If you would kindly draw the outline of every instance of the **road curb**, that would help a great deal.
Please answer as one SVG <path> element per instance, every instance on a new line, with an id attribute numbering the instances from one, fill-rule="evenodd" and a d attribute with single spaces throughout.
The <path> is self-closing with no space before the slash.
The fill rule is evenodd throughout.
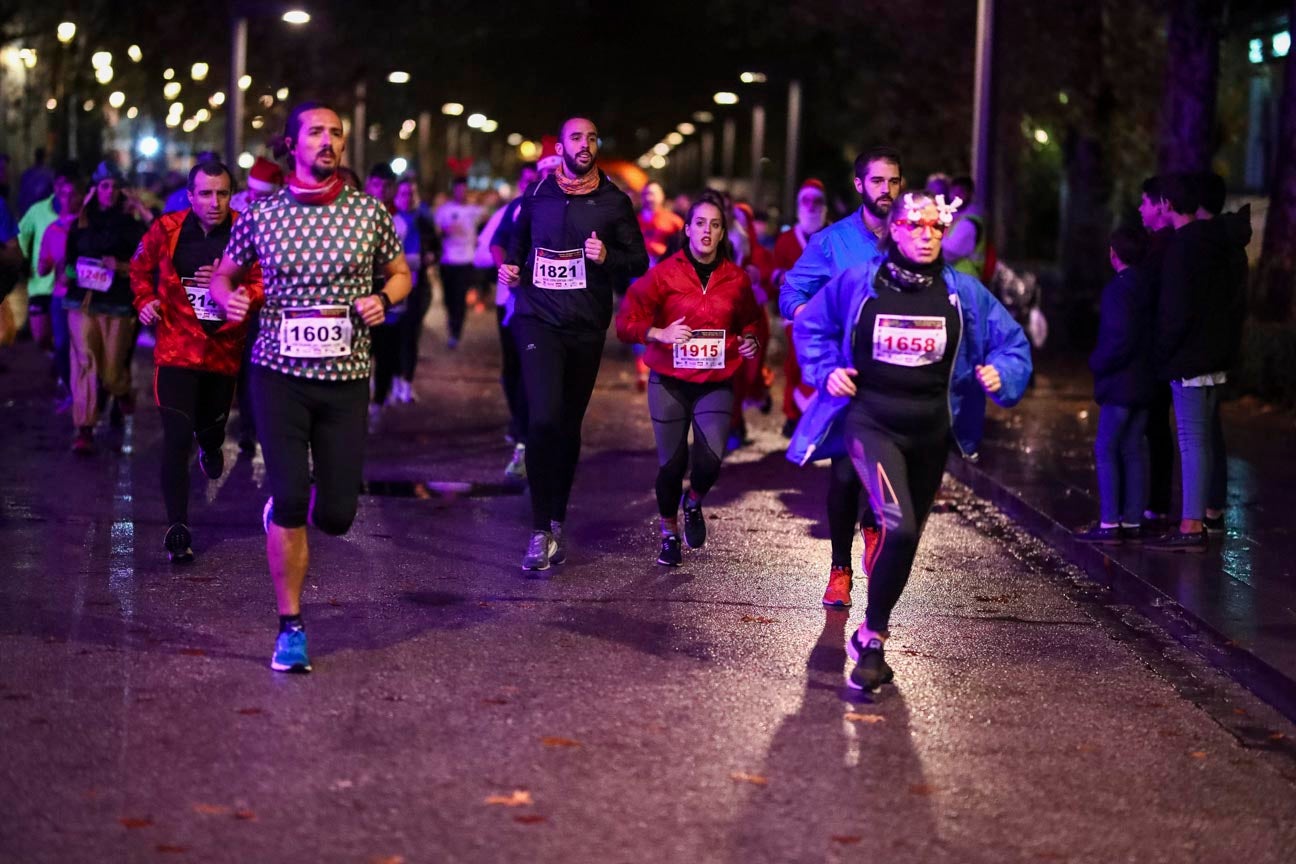
<path id="1" fill-rule="evenodd" d="M 1296 682 L 1248 650 L 1234 643 L 1230 638 L 1124 564 L 1105 554 L 1102 548 L 1075 540 L 1072 531 L 974 463 L 966 459 L 950 458 L 947 468 L 950 474 L 980 497 L 988 500 L 1030 533 L 1049 545 L 1087 576 L 1111 590 L 1116 602 L 1129 605 L 1166 631 L 1177 641 L 1296 723 Z"/>

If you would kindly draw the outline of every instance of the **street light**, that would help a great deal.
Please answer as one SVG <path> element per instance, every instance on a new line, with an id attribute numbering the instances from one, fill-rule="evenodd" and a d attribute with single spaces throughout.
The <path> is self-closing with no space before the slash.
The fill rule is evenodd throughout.
<path id="1" fill-rule="evenodd" d="M 96 70 L 107 66 L 111 66 L 112 58 L 112 54 L 107 51 L 97 51 L 92 54 L 91 59 L 92 68 Z"/>
<path id="2" fill-rule="evenodd" d="M 471 128 L 478 129 L 482 128 L 487 122 L 487 118 L 484 114 L 478 113 L 472 113 L 466 120 L 467 125 Z"/>
<path id="3" fill-rule="evenodd" d="M 133 44 L 128 47 L 127 53 L 132 62 L 138 63 L 141 62 L 143 57 L 141 48 L 137 44 Z"/>
<path id="4" fill-rule="evenodd" d="M 133 120 L 137 118 L 139 114 L 139 109 L 135 106 L 131 106 L 127 112 L 127 118 Z"/>
<path id="5" fill-rule="evenodd" d="M 239 155 L 237 162 L 238 166 L 245 170 L 249 170 L 255 165 L 255 156 L 251 153 L 245 151 Z"/>
<path id="6" fill-rule="evenodd" d="M 691 135 L 696 132 L 696 128 L 693 123 L 683 122 L 678 124 L 676 128 L 679 133 L 685 136 Z"/>
<path id="7" fill-rule="evenodd" d="M 76 24 L 70 21 L 60 22 L 57 28 L 57 37 L 59 42 L 66 45 L 74 39 L 77 29 Z"/>
<path id="8" fill-rule="evenodd" d="M 463 114 L 465 109 L 461 103 L 453 102 L 449 102 L 442 105 L 441 110 L 441 114 L 448 116 L 459 116 Z"/>
<path id="9" fill-rule="evenodd" d="M 215 91 L 209 99 L 209 104 L 213 107 L 219 107 L 225 103 L 226 99 L 226 94 L 222 91 Z"/>
<path id="10" fill-rule="evenodd" d="M 233 158 L 234 154 L 243 152 L 244 98 L 242 94 L 251 86 L 252 80 L 246 73 L 248 30 L 247 10 L 254 8 L 254 4 L 236 4 L 244 6 L 244 10 L 234 13 L 231 29 L 231 46 L 228 87 L 229 98 L 226 113 L 226 131 L 225 148 L 226 158 Z M 307 24 L 312 20 L 309 13 L 301 9 L 289 9 L 282 13 L 281 20 L 290 25 L 299 26 Z"/>
<path id="11" fill-rule="evenodd" d="M 739 100 L 735 93 L 727 91 L 721 91 L 714 94 L 713 99 L 716 104 L 724 106 L 737 104 Z"/>
<path id="12" fill-rule="evenodd" d="M 96 70 L 95 75 L 97 81 L 102 84 L 107 84 L 112 81 L 114 74 L 113 68 L 110 66 L 102 66 Z"/>
<path id="13" fill-rule="evenodd" d="M 481 131 L 485 133 L 492 133 L 498 129 L 498 122 L 492 119 L 487 119 L 480 127 Z"/>
<path id="14" fill-rule="evenodd" d="M 108 98 L 108 104 L 114 108 L 121 108 L 125 102 L 125 94 L 121 91 L 113 91 Z"/>
<path id="15" fill-rule="evenodd" d="M 237 80 L 237 86 L 240 91 L 246 91 L 250 88 L 253 78 L 247 74 L 242 74 Z"/>
<path id="16" fill-rule="evenodd" d="M 171 81 L 175 76 L 175 72 L 174 68 L 168 67 L 163 72 L 163 78 L 167 81 Z"/>
<path id="17" fill-rule="evenodd" d="M 159 141 L 154 136 L 146 136 L 140 140 L 138 147 L 139 153 L 146 158 L 150 158 L 156 155 L 159 150 Z"/>
<path id="18" fill-rule="evenodd" d="M 195 81 L 200 82 L 206 79 L 209 71 L 209 64 L 200 61 L 193 64 L 191 68 L 191 78 Z"/>
<path id="19" fill-rule="evenodd" d="M 680 132 L 676 131 L 671 133 L 666 137 L 665 141 L 673 147 L 678 146 L 683 143 L 684 137 Z"/>
<path id="20" fill-rule="evenodd" d="M 298 9 L 293 9 L 284 12 L 281 17 L 283 21 L 289 24 L 298 26 L 310 23 L 311 17 L 306 11 Z"/>
<path id="21" fill-rule="evenodd" d="M 164 98 L 170 101 L 176 100 L 182 89 L 182 85 L 178 82 L 172 81 L 164 85 L 163 92 Z"/>
<path id="22" fill-rule="evenodd" d="M 693 112 L 692 119 L 699 123 L 709 123 L 714 120 L 714 116 L 711 112 L 703 110 Z"/>
<path id="23" fill-rule="evenodd" d="M 403 71 L 392 71 L 387 77 L 388 83 L 399 84 L 407 84 L 410 80 L 410 73 Z"/>
<path id="24" fill-rule="evenodd" d="M 290 94 L 289 88 L 285 87 L 282 87 L 277 90 L 275 95 L 278 100 L 285 103 L 288 99 Z"/>

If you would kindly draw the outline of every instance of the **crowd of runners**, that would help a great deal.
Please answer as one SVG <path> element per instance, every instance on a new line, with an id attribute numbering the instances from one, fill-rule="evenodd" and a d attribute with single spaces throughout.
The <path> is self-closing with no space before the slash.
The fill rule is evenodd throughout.
<path id="1" fill-rule="evenodd" d="M 123 417 L 134 410 L 131 362 L 140 324 L 154 333 L 154 394 L 164 433 L 161 479 L 167 524 L 162 550 L 177 565 L 195 560 L 188 514 L 191 461 L 210 479 L 223 475 L 226 426 L 237 404 L 240 452 L 263 454 L 269 495 L 263 509 L 266 551 L 280 622 L 270 667 L 300 673 L 311 669 L 300 602 L 309 562 L 307 525 L 334 536 L 347 533 L 357 513 L 366 438 L 388 405 L 414 400 L 420 337 L 437 278 L 447 311 L 446 348 L 458 346 L 469 310 L 495 298 L 512 453 L 504 472 L 529 488 L 532 524 L 520 567 L 541 572 L 569 560 L 567 516 L 581 448 L 582 424 L 597 380 L 609 326 L 636 353 L 658 455 L 656 563 L 674 567 L 707 542 L 706 496 L 720 479 L 725 452 L 748 443 L 743 411 L 770 407 L 769 345 L 777 318 L 788 342 L 783 403 L 789 460 L 831 462 L 827 501 L 832 560 L 822 604 L 849 608 L 857 576 L 867 579 L 865 619 L 849 640 L 853 686 L 870 690 L 892 679 L 884 654 L 891 613 L 902 593 L 951 448 L 967 456 L 977 451 L 987 398 L 1008 407 L 1022 398 L 1031 374 L 1030 344 L 1021 326 L 982 284 L 986 232 L 967 221 L 972 189 L 905 189 L 900 152 L 882 146 L 859 154 L 853 169 L 861 207 L 829 225 L 824 184 L 808 179 L 798 191 L 796 222 L 770 243 L 763 236 L 764 214 L 711 189 L 667 209 L 663 188 L 649 182 L 636 203 L 599 167 L 600 132 L 590 117 L 567 117 L 504 207 L 473 200 L 462 177 L 440 207 L 420 206 L 416 184 L 380 165 L 361 183 L 343 164 L 345 141 L 340 115 L 322 103 L 302 103 L 289 113 L 281 161 L 259 160 L 244 191 L 214 154 L 198 160 L 166 212 L 155 215 L 110 161 L 97 166 L 87 190 L 74 171 L 58 171 L 25 244 L 31 282 L 52 298 L 33 316 L 33 332 L 53 350 L 55 375 L 70 400 L 72 448 L 92 454 L 100 411 Z M 864 541 L 858 568 L 853 547 L 857 531 Z"/>

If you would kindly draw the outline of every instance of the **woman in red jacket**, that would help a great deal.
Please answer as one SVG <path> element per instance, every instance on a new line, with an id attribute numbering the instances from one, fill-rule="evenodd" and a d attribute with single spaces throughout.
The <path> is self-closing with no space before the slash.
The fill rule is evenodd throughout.
<path id="1" fill-rule="evenodd" d="M 679 509 L 684 511 L 684 537 L 690 548 L 700 548 L 706 541 L 706 524 L 701 508 L 702 499 L 718 478 L 734 401 L 733 378 L 745 361 L 756 357 L 760 348 L 756 335 L 760 312 L 748 275 L 731 260 L 723 202 L 704 194 L 689 210 L 685 226 L 686 248 L 658 263 L 632 285 L 615 323 L 619 340 L 647 345 L 645 360 L 651 371 L 648 387 L 648 402 L 659 458 L 656 493 L 661 519 L 661 552 L 656 562 L 668 567 L 682 564 L 678 522 Z M 683 482 L 690 463 L 688 428 L 693 427 L 690 490 L 683 494 Z"/>

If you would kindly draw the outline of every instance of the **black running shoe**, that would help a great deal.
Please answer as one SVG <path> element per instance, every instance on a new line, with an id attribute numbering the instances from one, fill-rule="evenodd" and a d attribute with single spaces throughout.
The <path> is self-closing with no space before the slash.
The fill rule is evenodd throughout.
<path id="1" fill-rule="evenodd" d="M 168 530 L 164 539 L 164 545 L 167 550 L 170 562 L 174 564 L 191 563 L 195 557 L 191 547 L 191 533 L 184 523 L 174 523 Z"/>
<path id="2" fill-rule="evenodd" d="M 200 449 L 198 461 L 205 476 L 212 480 L 219 479 L 223 473 L 224 465 L 224 459 L 223 450 L 218 447 L 211 450 Z"/>
<path id="3" fill-rule="evenodd" d="M 705 518 L 700 502 L 692 506 L 687 492 L 681 497 L 681 507 L 683 511 L 684 533 L 685 539 L 690 549 L 698 549 L 703 547 L 706 541 L 707 529 Z"/>
<path id="4" fill-rule="evenodd" d="M 847 653 L 856 664 L 848 678 L 848 684 L 851 688 L 866 691 L 871 691 L 884 684 L 890 683 L 895 675 L 885 660 L 882 640 L 870 639 L 866 645 L 862 643 L 857 630 L 847 642 Z"/>
<path id="5" fill-rule="evenodd" d="M 673 534 L 662 536 L 661 545 L 661 550 L 657 559 L 659 565 L 674 567 L 682 565 L 682 554 L 679 536 Z"/>

